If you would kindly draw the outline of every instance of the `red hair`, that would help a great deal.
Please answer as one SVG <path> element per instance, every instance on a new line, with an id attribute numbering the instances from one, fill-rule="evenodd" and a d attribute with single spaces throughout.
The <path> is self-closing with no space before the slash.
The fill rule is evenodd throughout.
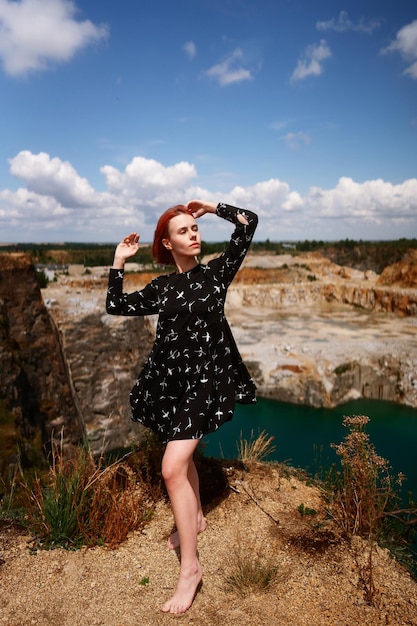
<path id="1" fill-rule="evenodd" d="M 154 235 L 154 239 L 152 249 L 152 254 L 157 263 L 164 265 L 175 265 L 175 263 L 171 251 L 169 250 L 163 245 L 162 240 L 168 238 L 168 229 L 171 219 L 181 214 L 190 214 L 190 211 L 183 205 L 176 205 L 165 211 L 160 217 L 157 224 Z"/>

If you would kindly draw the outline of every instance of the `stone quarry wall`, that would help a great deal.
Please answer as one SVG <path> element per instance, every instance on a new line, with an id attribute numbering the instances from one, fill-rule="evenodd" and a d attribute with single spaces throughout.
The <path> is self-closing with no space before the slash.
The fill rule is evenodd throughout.
<path id="1" fill-rule="evenodd" d="M 149 351 L 153 342 L 154 332 L 152 323 L 147 318 L 132 318 L 109 316 L 104 312 L 104 297 L 98 297 L 91 312 L 64 316 L 52 306 L 52 315 L 60 316 L 58 323 L 66 356 L 79 403 L 90 445 L 95 454 L 99 454 L 110 449 L 125 448 L 140 437 L 141 429 L 140 425 L 130 420 L 129 393 Z"/>
<path id="2" fill-rule="evenodd" d="M 53 439 L 62 445 L 64 452 L 69 454 L 84 437 L 84 428 L 76 396 L 73 391 L 65 357 L 61 347 L 56 327 L 44 304 L 38 283 L 36 271 L 29 255 L 17 254 L 0 254 L 0 409 L 1 413 L 0 432 L 2 439 L 2 466 L 14 460 L 17 452 L 23 464 L 31 462 L 31 458 L 49 449 Z"/>

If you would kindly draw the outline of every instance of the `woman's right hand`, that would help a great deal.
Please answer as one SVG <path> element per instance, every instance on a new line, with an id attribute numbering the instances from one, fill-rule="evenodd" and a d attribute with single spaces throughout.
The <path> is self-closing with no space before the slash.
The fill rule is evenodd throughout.
<path id="1" fill-rule="evenodd" d="M 137 233 L 133 232 L 122 240 L 117 246 L 115 251 L 113 267 L 116 269 L 122 269 L 126 260 L 127 259 L 133 256 L 138 252 L 139 246 L 139 241 L 140 237 Z"/>

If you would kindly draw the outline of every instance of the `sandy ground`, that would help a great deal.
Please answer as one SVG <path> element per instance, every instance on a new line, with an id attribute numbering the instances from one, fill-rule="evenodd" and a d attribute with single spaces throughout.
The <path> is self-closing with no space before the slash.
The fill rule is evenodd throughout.
<path id="1" fill-rule="evenodd" d="M 180 617 L 161 613 L 160 608 L 174 588 L 179 566 L 177 553 L 167 549 L 166 539 L 172 529 L 172 518 L 169 505 L 162 501 L 158 503 L 154 517 L 144 530 L 133 533 L 124 544 L 112 551 L 102 547 L 71 552 L 60 549 L 30 553 L 30 537 L 6 525 L 0 527 L 1 565 L 0 626 L 151 626 L 177 623 L 207 626 L 263 626 L 267 624 L 278 626 L 417 626 L 417 584 L 383 549 L 375 548 L 373 566 L 374 594 L 372 604 L 367 600 L 368 572 L 368 548 L 361 539 L 347 543 L 332 523 L 326 520 L 326 512 L 319 492 L 274 467 L 255 465 L 248 471 L 228 469 L 229 488 L 222 497 L 206 508 L 207 530 L 199 536 L 199 556 L 204 572 L 202 585 L 189 611 Z M 242 595 L 240 588 L 228 584 L 231 576 L 237 573 L 243 561 L 245 572 L 251 565 L 275 568 L 276 574 L 270 586 L 263 590 L 255 587 Z M 318 512 L 314 517 L 302 517 L 296 508 L 302 503 Z"/>

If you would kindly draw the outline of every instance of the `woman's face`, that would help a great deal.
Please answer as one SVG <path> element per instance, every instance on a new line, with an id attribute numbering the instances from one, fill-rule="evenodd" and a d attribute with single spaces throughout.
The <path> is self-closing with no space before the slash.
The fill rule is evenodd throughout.
<path id="1" fill-rule="evenodd" d="M 168 238 L 163 240 L 163 244 L 176 255 L 188 257 L 193 257 L 200 254 L 201 250 L 201 235 L 196 221 L 190 214 L 182 213 L 171 219 L 168 225 Z"/>

